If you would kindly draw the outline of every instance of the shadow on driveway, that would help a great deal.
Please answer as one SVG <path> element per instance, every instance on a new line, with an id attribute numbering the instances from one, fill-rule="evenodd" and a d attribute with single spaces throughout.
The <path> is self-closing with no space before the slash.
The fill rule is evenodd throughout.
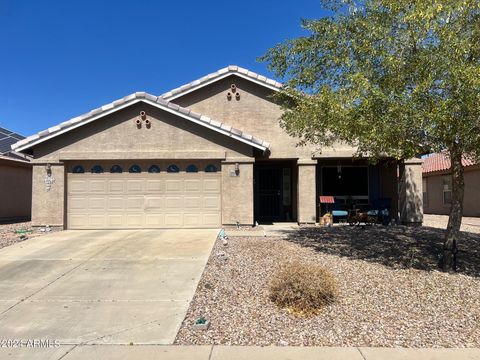
<path id="1" fill-rule="evenodd" d="M 414 227 L 398 226 L 394 227 L 372 226 L 361 227 L 353 226 L 336 226 L 332 228 L 306 227 L 297 231 L 287 233 L 287 240 L 313 249 L 323 253 L 380 263 L 393 268 L 411 268 L 428 271 L 439 269 L 439 257 L 442 253 L 445 230 L 429 227 Z M 458 265 L 458 272 L 472 276 L 480 277 L 480 234 L 462 232 L 461 238 L 459 242 Z"/>

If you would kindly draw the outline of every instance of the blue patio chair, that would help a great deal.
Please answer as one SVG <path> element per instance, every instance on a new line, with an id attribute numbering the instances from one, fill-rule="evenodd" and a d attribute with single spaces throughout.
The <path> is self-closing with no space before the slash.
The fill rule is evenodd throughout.
<path id="1" fill-rule="evenodd" d="M 335 199 L 332 210 L 332 214 L 334 222 L 337 220 L 337 222 L 344 221 L 346 221 L 348 217 L 349 214 L 348 211 L 344 210 L 343 205 L 336 200 Z"/>
<path id="2" fill-rule="evenodd" d="M 391 198 L 380 198 L 373 201 L 373 208 L 367 212 L 368 215 L 377 218 L 377 222 L 387 226 L 390 222 L 391 218 L 390 214 L 391 212 Z"/>

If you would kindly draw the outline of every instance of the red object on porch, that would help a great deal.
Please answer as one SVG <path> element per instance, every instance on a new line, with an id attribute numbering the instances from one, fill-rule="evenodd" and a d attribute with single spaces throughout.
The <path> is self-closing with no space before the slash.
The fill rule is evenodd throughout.
<path id="1" fill-rule="evenodd" d="M 320 203 L 325 204 L 331 204 L 335 203 L 334 198 L 333 196 L 322 196 L 318 197 L 320 198 Z"/>

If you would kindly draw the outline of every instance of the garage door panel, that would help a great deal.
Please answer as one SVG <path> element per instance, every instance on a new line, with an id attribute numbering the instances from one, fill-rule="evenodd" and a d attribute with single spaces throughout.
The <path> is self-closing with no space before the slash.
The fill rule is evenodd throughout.
<path id="1" fill-rule="evenodd" d="M 124 190 L 124 180 L 109 180 L 108 183 L 108 187 L 109 193 L 118 193 L 123 194 Z"/>
<path id="2" fill-rule="evenodd" d="M 165 181 L 166 187 L 166 192 L 169 193 L 179 193 L 183 192 L 184 185 L 183 187 L 183 185 L 184 181 L 180 179 L 176 179 L 174 180 L 167 180 Z M 174 176 L 176 175 L 170 174 L 170 176 Z"/>
<path id="3" fill-rule="evenodd" d="M 165 206 L 165 201 L 163 197 L 147 196 L 146 195 L 145 204 L 145 210 L 148 211 L 154 211 L 163 210 Z"/>
<path id="4" fill-rule="evenodd" d="M 144 185 L 145 181 L 143 180 L 127 180 L 126 183 L 127 187 L 126 191 L 128 192 L 126 193 L 143 193 L 144 191 Z"/>
<path id="5" fill-rule="evenodd" d="M 127 226 L 131 228 L 139 228 L 144 226 L 144 217 L 145 217 L 143 213 L 128 213 L 127 212 L 126 217 Z"/>
<path id="6" fill-rule="evenodd" d="M 147 180 L 146 183 L 146 191 L 149 192 L 160 193 L 164 192 L 164 184 L 162 180 Z"/>
<path id="7" fill-rule="evenodd" d="M 203 214 L 203 225 L 206 226 L 216 227 L 221 222 L 219 213 L 213 213 L 211 214 Z"/>
<path id="8" fill-rule="evenodd" d="M 69 229 L 84 229 L 107 228 L 117 229 L 128 228 L 179 228 L 183 227 L 192 228 L 218 227 L 221 223 L 221 173 L 169 173 L 163 172 L 152 174 L 147 173 L 95 174 L 67 174 L 67 220 Z"/>
<path id="9" fill-rule="evenodd" d="M 83 196 L 72 196 L 69 198 L 69 202 L 70 210 L 74 211 L 78 210 L 81 211 L 87 208 L 88 208 L 88 198 Z"/>
<path id="10" fill-rule="evenodd" d="M 92 193 L 106 193 L 107 186 L 106 185 L 106 180 L 102 179 L 95 180 L 91 179 L 93 180 L 89 180 L 89 192 Z"/>
<path id="11" fill-rule="evenodd" d="M 198 211 L 201 209 L 202 200 L 200 196 L 186 196 L 184 199 L 184 207 L 187 209 L 194 209 Z"/>
<path id="12" fill-rule="evenodd" d="M 205 179 L 203 182 L 203 188 L 204 192 L 215 193 L 220 193 L 220 180 L 218 179 Z"/>
<path id="13" fill-rule="evenodd" d="M 68 219 L 69 226 L 73 228 L 84 228 L 87 223 L 88 225 L 88 216 L 84 214 L 71 214 Z"/>
<path id="14" fill-rule="evenodd" d="M 179 213 L 175 214 L 176 213 L 168 213 L 166 214 L 165 215 L 165 226 L 168 227 L 183 227 L 183 214 Z"/>
<path id="15" fill-rule="evenodd" d="M 72 179 L 69 184 L 69 193 L 84 193 L 88 191 L 88 183 L 86 180 L 82 179 Z"/>
<path id="16" fill-rule="evenodd" d="M 114 210 L 112 211 L 119 210 L 123 210 L 124 208 L 124 198 L 122 197 L 113 197 L 111 196 L 107 198 L 107 210 Z"/>
<path id="17" fill-rule="evenodd" d="M 106 218 L 107 217 L 103 214 L 92 214 L 88 215 L 88 228 L 94 228 L 107 227 Z"/>
<path id="18" fill-rule="evenodd" d="M 183 202 L 183 198 L 180 196 L 167 196 L 165 199 L 165 209 L 168 210 L 177 210 L 180 212 L 183 207 L 184 207 Z"/>
<path id="19" fill-rule="evenodd" d="M 220 210 L 221 205 L 221 201 L 220 196 L 205 196 L 203 200 L 204 200 L 204 208 L 210 210 Z"/>
<path id="20" fill-rule="evenodd" d="M 164 225 L 164 214 L 146 214 L 145 217 L 145 224 L 146 226 L 155 227 L 163 227 Z"/>
<path id="21" fill-rule="evenodd" d="M 202 183 L 200 179 L 195 179 L 197 180 L 185 180 L 185 192 L 190 193 L 200 193 L 202 190 Z"/>
<path id="22" fill-rule="evenodd" d="M 198 227 L 202 225 L 202 214 L 198 213 L 194 213 L 196 214 L 184 214 L 184 226 L 187 227 Z"/>
<path id="23" fill-rule="evenodd" d="M 109 227 L 118 228 L 122 228 L 124 225 L 124 218 L 123 214 L 108 214 L 107 217 L 107 223 Z"/>
<path id="24" fill-rule="evenodd" d="M 90 197 L 88 203 L 88 210 L 101 210 L 105 211 L 106 209 L 106 205 L 107 197 L 105 196 L 96 196 L 94 197 Z"/>
<path id="25" fill-rule="evenodd" d="M 126 208 L 126 210 L 143 210 L 144 208 L 144 197 L 142 196 L 138 196 L 132 197 L 130 196 L 126 198 L 126 204 L 125 202 Z"/>

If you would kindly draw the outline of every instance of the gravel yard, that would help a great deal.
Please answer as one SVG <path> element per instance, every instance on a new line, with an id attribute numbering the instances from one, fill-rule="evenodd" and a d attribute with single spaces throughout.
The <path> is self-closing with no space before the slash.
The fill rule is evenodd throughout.
<path id="1" fill-rule="evenodd" d="M 437 271 L 437 255 L 442 246 L 443 230 L 431 228 L 381 227 L 360 227 L 340 226 L 331 228 L 302 228 L 288 239 L 255 237 L 230 238 L 227 248 L 217 241 L 188 312 L 176 339 L 176 344 L 275 345 L 443 347 L 480 347 L 480 235 L 465 233 L 460 245 L 460 273 L 448 274 Z M 324 309 L 320 315 L 306 318 L 296 317 L 277 307 L 268 299 L 269 278 L 280 263 L 295 259 L 317 261 L 334 274 L 340 284 L 341 296 L 339 302 Z M 192 324 L 202 316 L 210 320 L 212 324 L 208 330 L 192 330 Z M 229 258 L 223 261 L 216 255 L 224 250 Z"/>
<path id="2" fill-rule="evenodd" d="M 41 232 L 39 228 L 32 228 L 31 222 L 20 222 L 18 223 L 4 224 L 0 224 L 0 249 L 18 242 L 23 241 L 45 234 L 50 232 Z M 18 230 L 33 230 L 31 234 L 17 234 L 14 232 Z M 51 228 L 51 231 L 57 231 L 60 229 Z"/>
<path id="3" fill-rule="evenodd" d="M 423 225 L 425 226 L 446 229 L 448 222 L 448 215 L 440 215 L 424 214 L 424 221 Z M 463 217 L 462 222 L 461 231 L 476 233 L 480 233 L 480 218 L 476 217 Z"/>

